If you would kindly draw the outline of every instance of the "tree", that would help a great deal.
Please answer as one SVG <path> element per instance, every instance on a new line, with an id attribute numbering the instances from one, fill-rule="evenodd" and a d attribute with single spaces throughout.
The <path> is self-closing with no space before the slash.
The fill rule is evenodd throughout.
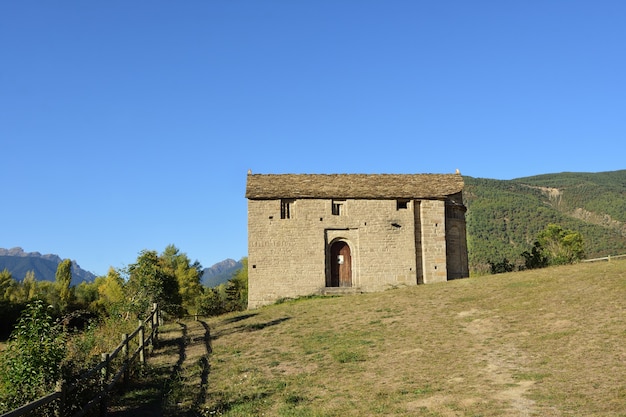
<path id="1" fill-rule="evenodd" d="M 86 309 L 94 306 L 97 302 L 99 298 L 98 287 L 95 281 L 93 282 L 86 282 L 84 281 L 74 287 L 74 295 L 73 299 L 76 307 L 82 309 Z"/>
<path id="2" fill-rule="evenodd" d="M 18 284 L 13 278 L 12 274 L 6 268 L 0 272 L 0 300 L 9 300 L 11 291 Z"/>
<path id="3" fill-rule="evenodd" d="M 130 310 L 140 316 L 142 316 L 148 313 L 153 303 L 158 303 L 161 309 L 166 312 L 172 314 L 179 314 L 181 306 L 181 299 L 178 282 L 174 274 L 166 270 L 160 265 L 158 256 L 156 251 L 142 250 L 139 255 L 136 263 L 129 265 L 127 271 L 129 278 L 125 287 L 127 300 L 130 304 Z"/>
<path id="4" fill-rule="evenodd" d="M 58 265 L 55 277 L 56 286 L 59 296 L 59 310 L 64 313 L 68 308 L 72 301 L 73 296 L 73 292 L 70 286 L 72 277 L 71 270 L 72 263 L 70 259 L 65 259 Z"/>
<path id="5" fill-rule="evenodd" d="M 110 316 L 116 316 L 122 313 L 124 301 L 124 282 L 119 271 L 111 267 L 105 277 L 98 277 L 95 281 L 99 297 L 95 302 L 95 307 L 98 309 L 102 309 L 107 312 Z"/>
<path id="6" fill-rule="evenodd" d="M 14 295 L 15 299 L 11 301 L 24 302 L 29 301 L 34 299 L 38 297 L 38 284 L 35 277 L 34 271 L 30 270 L 26 274 L 22 282 L 19 290 Z"/>
<path id="7" fill-rule="evenodd" d="M 196 260 L 193 264 L 185 253 L 181 253 L 174 245 L 168 245 L 158 260 L 162 268 L 169 274 L 175 276 L 178 283 L 183 309 L 189 313 L 198 313 L 198 299 L 202 293 L 201 277 L 203 272 L 201 264 Z"/>
<path id="8" fill-rule="evenodd" d="M 513 264 L 505 257 L 502 261 L 499 262 L 489 261 L 488 262 L 492 274 L 497 274 L 502 273 L 511 272 L 515 269 L 515 265 Z"/>
<path id="9" fill-rule="evenodd" d="M 554 224 L 549 224 L 545 229 L 538 234 L 538 241 L 548 259 L 549 265 L 560 265 L 573 263 L 584 258 L 584 244 L 582 235 L 578 232 L 570 230 L 564 230 L 561 226 Z"/>
<path id="10" fill-rule="evenodd" d="M 242 264 L 242 268 L 238 270 L 228 282 L 226 288 L 226 307 L 228 311 L 238 311 L 245 310 L 248 305 L 248 261 L 247 256 L 241 259 Z"/>
<path id="11" fill-rule="evenodd" d="M 203 315 L 218 315 L 227 312 L 226 307 L 224 284 L 214 288 L 205 288 L 203 292 L 197 300 L 197 313 Z"/>
<path id="12" fill-rule="evenodd" d="M 521 253 L 521 254 L 525 261 L 525 269 L 534 269 L 546 267 L 548 264 L 548 257 L 543 253 L 543 249 L 540 243 L 537 240 L 532 247 L 531 252 L 525 251 Z"/>

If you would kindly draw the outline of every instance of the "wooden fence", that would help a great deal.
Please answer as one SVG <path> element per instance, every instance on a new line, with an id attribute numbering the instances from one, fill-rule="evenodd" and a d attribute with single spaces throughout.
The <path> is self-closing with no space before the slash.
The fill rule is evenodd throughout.
<path id="1" fill-rule="evenodd" d="M 82 374 L 75 381 L 70 384 L 64 381 L 59 381 L 54 392 L 11 411 L 1 415 L 0 417 L 18 417 L 28 415 L 34 411 L 46 407 L 53 407 L 55 416 L 60 417 L 82 417 L 99 405 L 99 416 L 105 416 L 107 412 L 107 400 L 111 392 L 120 382 L 124 385 L 128 382 L 133 363 L 145 364 L 147 356 L 158 343 L 158 331 L 160 316 L 156 303 L 149 316 L 144 320 L 140 320 L 137 328 L 130 334 L 123 334 L 121 343 L 111 352 L 102 354 L 100 363 Z M 93 393 L 84 404 L 73 404 L 68 400 L 69 396 L 77 391 L 81 385 L 88 383 L 95 381 L 97 386 L 90 388 Z M 115 370 L 114 363 L 119 363 L 119 369 Z M 137 346 L 135 350 L 131 352 L 131 348 Z"/>
<path id="2" fill-rule="evenodd" d="M 587 259 L 581 261 L 583 262 L 591 262 L 606 261 L 610 262 L 613 258 L 613 260 L 622 258 L 626 258 L 626 254 L 624 255 L 616 255 L 612 256 L 610 255 L 606 257 L 597 258 L 591 259 Z"/>

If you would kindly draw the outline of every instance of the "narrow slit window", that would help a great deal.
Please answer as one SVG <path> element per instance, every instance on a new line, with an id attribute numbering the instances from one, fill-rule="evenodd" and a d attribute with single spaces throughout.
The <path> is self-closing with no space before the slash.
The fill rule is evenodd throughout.
<path id="1" fill-rule="evenodd" d="M 293 217 L 293 208 L 295 200 L 291 199 L 281 199 L 281 219 L 289 219 Z"/>
<path id="2" fill-rule="evenodd" d="M 345 201 L 341 200 L 333 200 L 332 203 L 332 214 L 335 215 L 339 216 L 344 215 L 345 209 Z"/>
<path id="3" fill-rule="evenodd" d="M 399 199 L 395 202 L 397 202 L 397 210 L 404 209 L 408 209 L 410 200 L 406 199 Z"/>

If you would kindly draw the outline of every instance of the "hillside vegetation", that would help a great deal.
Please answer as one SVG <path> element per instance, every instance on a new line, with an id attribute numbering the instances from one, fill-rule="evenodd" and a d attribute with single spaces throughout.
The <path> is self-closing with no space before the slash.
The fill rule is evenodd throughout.
<path id="1" fill-rule="evenodd" d="M 210 335 L 210 346 L 205 346 L 208 338 L 189 336 L 194 322 L 176 324 L 188 346 L 170 345 L 178 377 L 165 379 L 165 415 L 177 415 L 194 410 L 198 415 L 217 416 L 626 416 L 626 381 L 623 376 L 626 354 L 626 260 L 597 263 L 587 263 L 459 280 L 445 283 L 397 289 L 374 294 L 296 300 L 249 311 L 214 317 L 202 321 Z M 197 350 L 210 352 L 207 363 L 194 356 Z M 154 359 L 163 367 L 163 356 Z M 170 389 L 175 379 L 177 388 Z"/>
<path id="2" fill-rule="evenodd" d="M 501 261 L 504 257 L 514 263 L 523 264 L 521 253 L 531 248 L 539 232 L 551 223 L 579 232 L 584 236 L 586 258 L 592 258 L 626 253 L 626 170 L 600 173 L 571 173 L 549 174 L 512 180 L 499 180 L 465 177 L 465 187 L 464 196 L 467 207 L 467 228 L 470 269 L 475 272 L 485 272 L 489 261 Z"/>

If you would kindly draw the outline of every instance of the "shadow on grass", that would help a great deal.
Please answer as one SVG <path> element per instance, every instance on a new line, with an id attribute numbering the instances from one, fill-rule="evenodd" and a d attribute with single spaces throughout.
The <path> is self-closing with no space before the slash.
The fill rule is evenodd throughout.
<path id="1" fill-rule="evenodd" d="M 244 324 L 230 328 L 222 330 L 213 335 L 212 338 L 214 340 L 224 336 L 229 335 L 240 332 L 248 332 L 262 330 L 268 327 L 274 326 L 282 323 L 286 321 L 291 319 L 291 317 L 283 317 L 277 319 L 266 322 L 260 323 L 254 323 Z"/>
<path id="2" fill-rule="evenodd" d="M 166 362 L 160 366 L 147 366 L 136 379 L 132 381 L 125 391 L 127 393 L 113 399 L 108 416 L 123 417 L 130 416 L 135 417 L 152 416 L 179 415 L 171 412 L 171 403 L 168 407 L 167 402 L 173 400 L 167 397 L 172 393 L 176 392 L 180 395 L 193 395 L 192 408 L 180 415 L 192 416 L 199 415 L 196 410 L 206 401 L 208 379 L 210 372 L 210 364 L 207 356 L 212 352 L 210 330 L 207 323 L 199 321 L 204 329 L 203 336 L 190 338 L 188 332 L 188 326 L 182 322 L 176 322 L 180 327 L 181 336 L 170 339 L 160 340 L 159 349 L 155 356 L 170 357 L 176 357 L 176 361 L 172 366 L 172 361 Z M 183 377 L 185 366 L 185 362 L 188 358 L 187 349 L 201 341 L 207 352 L 201 356 L 197 363 L 200 367 L 200 373 L 199 390 L 186 394 L 177 387 Z M 182 402 L 183 398 L 176 398 Z"/>
<path id="3" fill-rule="evenodd" d="M 242 321 L 255 316 L 259 314 L 257 313 L 246 313 L 248 314 L 244 314 L 229 318 L 222 321 L 223 324 L 228 324 L 237 322 Z"/>
<path id="4" fill-rule="evenodd" d="M 238 326 L 237 328 L 243 331 L 253 331 L 265 329 L 265 328 L 277 325 L 281 323 L 290 319 L 292 319 L 289 317 L 285 317 L 273 320 L 263 323 L 255 323 Z"/>
<path id="5" fill-rule="evenodd" d="M 108 410 L 108 416 L 123 417 L 163 416 L 161 400 L 165 385 L 171 374 L 171 370 L 166 367 L 157 368 L 148 366 L 143 370 L 139 376 L 130 383 L 126 389 L 124 394 L 111 400 L 111 404 Z"/>
<path id="6" fill-rule="evenodd" d="M 202 356 L 199 361 L 201 371 L 200 378 L 200 385 L 198 394 L 193 404 L 193 408 L 197 409 L 203 405 L 206 400 L 208 381 L 211 368 L 208 358 L 208 355 L 212 353 L 211 338 L 210 328 L 207 323 L 203 321 L 198 322 L 203 326 L 205 331 L 203 338 L 207 354 Z"/>
<path id="7" fill-rule="evenodd" d="M 255 403 L 261 401 L 266 398 L 273 394 L 272 392 L 262 392 L 256 394 L 252 396 L 247 395 L 233 401 L 220 400 L 216 401 L 214 405 L 209 409 L 205 410 L 206 415 L 221 415 L 228 412 L 234 408 L 244 405 L 254 406 Z"/>
<path id="8" fill-rule="evenodd" d="M 204 327 L 205 331 L 203 338 L 205 345 L 207 353 L 207 354 L 211 354 L 213 350 L 212 351 L 211 340 L 211 334 L 210 329 L 207 323 L 203 321 L 199 321 L 200 324 Z"/>
<path id="9" fill-rule="evenodd" d="M 212 352 L 212 340 L 224 335 L 239 332 L 249 332 L 262 330 L 283 323 L 292 317 L 284 317 L 265 322 L 255 323 L 239 323 L 254 316 L 258 313 L 251 313 L 225 320 L 235 326 L 213 335 L 208 324 L 200 319 L 196 322 L 203 327 L 192 332 L 192 323 L 177 322 L 176 332 L 181 332 L 178 337 L 160 339 L 154 359 L 161 357 L 161 365 L 152 365 L 145 368 L 139 378 L 132 380 L 125 394 L 113 400 L 108 415 L 116 417 L 170 416 L 175 415 L 194 416 L 213 412 L 219 414 L 227 412 L 232 409 L 249 406 L 270 396 L 273 392 L 261 392 L 233 400 L 217 399 L 211 410 L 203 409 L 207 399 L 209 377 L 212 371 L 209 356 Z M 181 388 L 180 384 L 185 380 L 186 369 L 191 366 L 198 366 L 199 374 L 195 374 L 194 385 L 192 389 Z M 172 409 L 186 402 L 190 408 L 178 413 Z M 203 346 L 201 355 L 197 357 L 197 345 Z"/>

